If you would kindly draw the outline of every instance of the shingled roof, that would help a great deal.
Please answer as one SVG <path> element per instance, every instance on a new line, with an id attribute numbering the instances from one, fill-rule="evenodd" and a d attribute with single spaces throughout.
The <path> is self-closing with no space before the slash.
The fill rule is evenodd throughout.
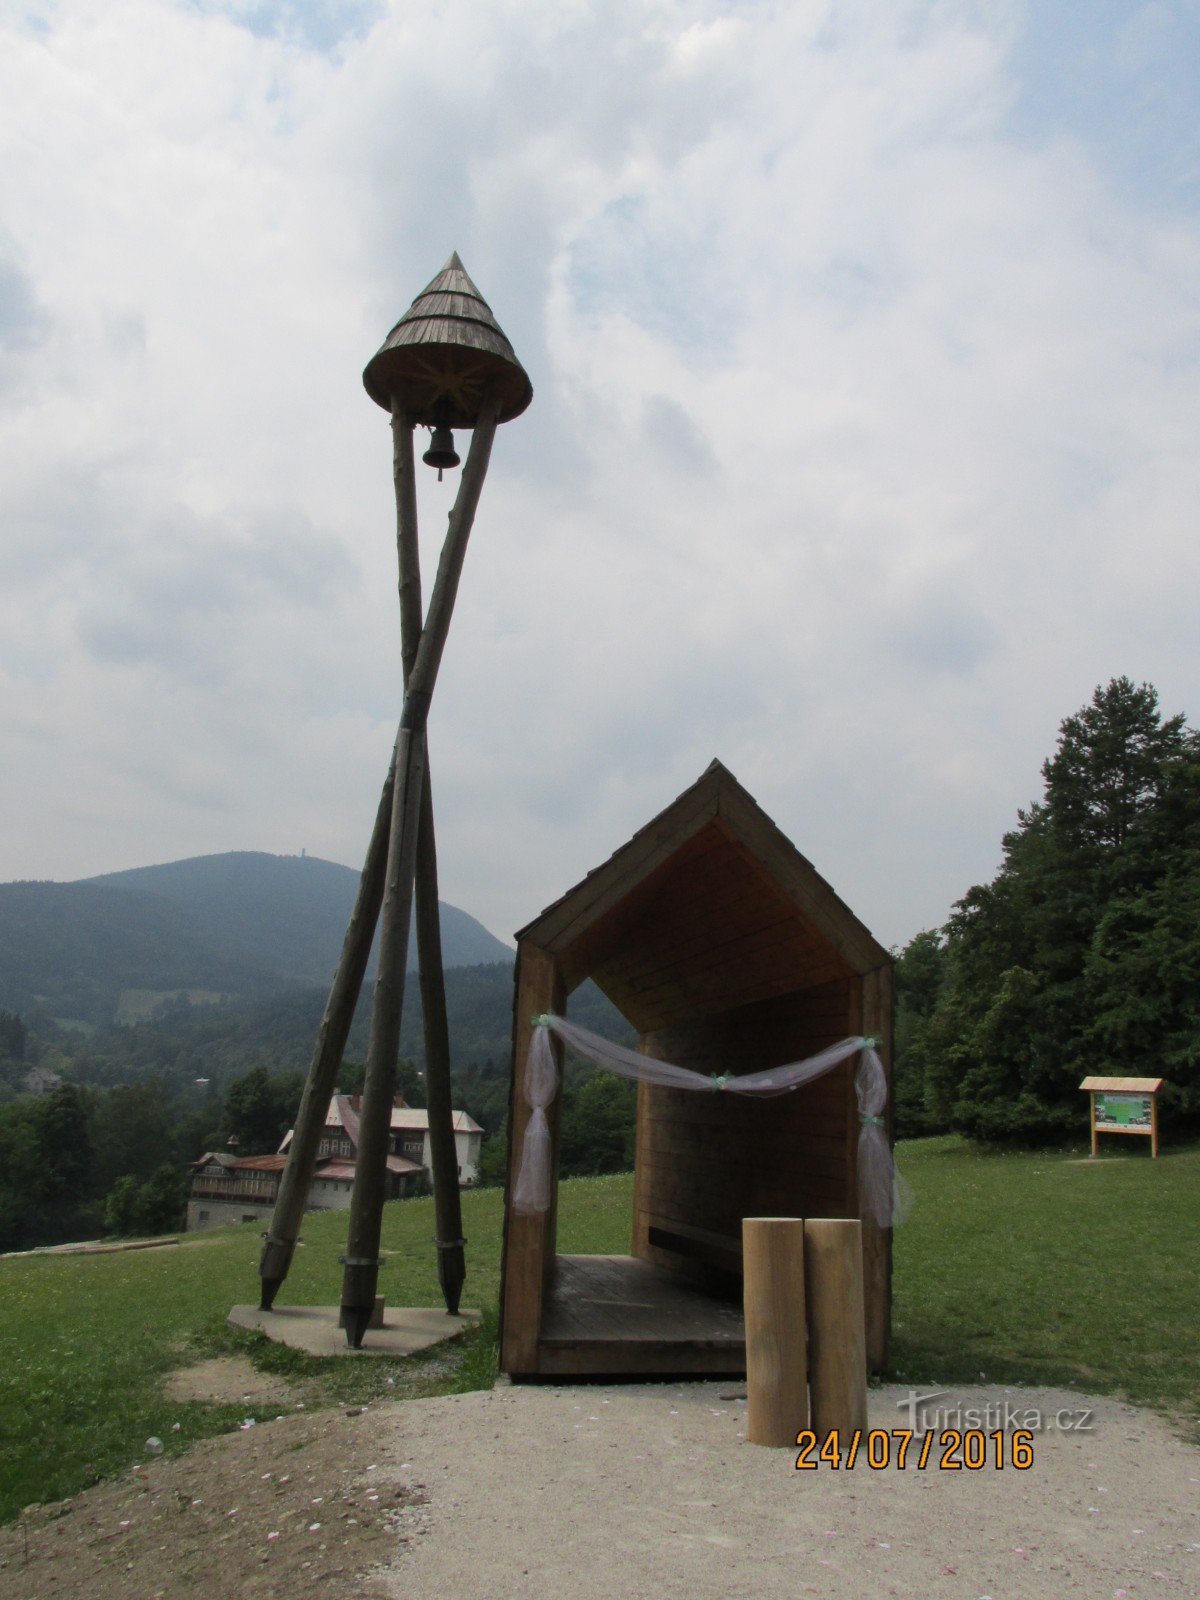
<path id="1" fill-rule="evenodd" d="M 474 427 L 486 385 L 500 396 L 499 422 L 509 421 L 524 411 L 532 399 L 532 386 L 507 337 L 455 252 L 401 318 L 363 372 L 363 383 L 372 399 L 390 412 L 394 396 L 401 396 L 409 422 L 431 426 Z"/>

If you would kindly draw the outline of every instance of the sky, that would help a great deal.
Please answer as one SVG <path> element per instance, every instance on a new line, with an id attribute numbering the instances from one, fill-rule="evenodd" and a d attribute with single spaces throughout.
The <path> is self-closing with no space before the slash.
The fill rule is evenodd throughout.
<path id="1" fill-rule="evenodd" d="M 507 939 L 720 758 L 882 942 L 901 945 L 997 869 L 1002 834 L 1034 798 L 1060 722 L 1116 674 L 1156 684 L 1164 710 L 1200 720 L 1200 115 L 1200 0 L 790 0 L 7 0 L 0 12 L 0 879 L 63 879 L 232 849 L 362 861 L 402 703 L 389 426 L 361 387 L 361 370 L 408 304 L 456 249 L 531 374 L 533 405 L 498 432 L 429 724 L 442 894 Z M 456 482 L 421 468 L 422 559 L 428 592 Z"/>

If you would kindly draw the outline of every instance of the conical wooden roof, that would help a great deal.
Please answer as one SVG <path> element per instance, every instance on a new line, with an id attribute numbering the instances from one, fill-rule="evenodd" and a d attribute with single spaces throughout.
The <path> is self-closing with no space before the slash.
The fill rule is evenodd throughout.
<path id="1" fill-rule="evenodd" d="M 416 298 L 364 370 L 363 383 L 372 399 L 391 412 L 393 394 L 402 395 L 409 420 L 415 424 L 471 428 L 476 423 L 485 386 L 496 385 L 501 397 L 500 422 L 508 421 L 521 413 L 532 399 L 532 386 L 509 341 L 455 251 L 440 272 Z"/>

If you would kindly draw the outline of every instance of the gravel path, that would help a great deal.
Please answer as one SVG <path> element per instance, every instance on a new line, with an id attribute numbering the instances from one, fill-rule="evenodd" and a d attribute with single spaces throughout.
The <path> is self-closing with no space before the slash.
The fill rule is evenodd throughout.
<path id="1" fill-rule="evenodd" d="M 14 1600 L 94 1600 L 212 1595 L 327 1600 L 330 1595 L 468 1600 L 773 1600 L 814 1594 L 826 1600 L 927 1597 L 931 1600 L 1056 1600 L 1059 1595 L 1163 1600 L 1200 1595 L 1200 1451 L 1176 1438 L 1157 1417 L 1119 1404 L 1056 1391 L 957 1390 L 936 1404 L 1003 1402 L 1048 1413 L 1092 1411 L 1090 1429 L 1037 1433 L 1031 1470 L 926 1470 L 794 1470 L 794 1453 L 745 1444 L 745 1404 L 728 1384 L 498 1388 L 490 1393 L 387 1404 L 360 1415 L 298 1416 L 199 1446 L 174 1462 L 156 1462 L 57 1508 L 40 1508 L 0 1535 L 0 1591 Z M 871 1425 L 888 1430 L 903 1424 L 898 1388 L 871 1392 Z"/>
<path id="2" fill-rule="evenodd" d="M 817 1595 L 833 1600 L 891 1596 L 1049 1600 L 1061 1596 L 1200 1596 L 1200 1452 L 1174 1438 L 1157 1418 L 1116 1403 L 1049 1391 L 955 1391 L 966 1405 L 1004 1399 L 1047 1412 L 1092 1408 L 1091 1430 L 1038 1434 L 1029 1471 L 855 1470 L 796 1472 L 792 1453 L 745 1444 L 745 1407 L 727 1383 L 667 1387 L 505 1389 L 461 1403 L 437 1402 L 408 1409 L 403 1448 L 430 1487 L 429 1534 L 410 1542 L 387 1576 L 391 1596 L 453 1594 L 457 1600 L 497 1600 L 501 1596 L 587 1600 L 742 1600 Z M 884 1389 L 871 1394 L 871 1424 L 888 1430 L 904 1422 L 896 1404 L 907 1391 Z"/>

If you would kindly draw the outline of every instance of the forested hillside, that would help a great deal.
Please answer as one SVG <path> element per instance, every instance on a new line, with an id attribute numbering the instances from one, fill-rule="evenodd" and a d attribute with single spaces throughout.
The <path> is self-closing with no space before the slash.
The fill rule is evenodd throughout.
<path id="1" fill-rule="evenodd" d="M 259 998 L 287 989 L 329 985 L 360 881 L 352 869 L 310 857 L 283 857 L 251 852 L 232 852 L 132 870 L 74 883 L 13 883 L 0 885 L 0 1008 L 93 1026 L 135 1020 L 182 1001 L 196 1004 Z M 466 966 L 511 959 L 510 950 L 465 912 L 442 903 L 441 922 L 445 966 Z M 415 966 L 415 938 L 410 940 L 410 967 Z"/>
<path id="2" fill-rule="evenodd" d="M 957 1129 L 979 1139 L 1051 1142 L 1082 1134 L 1087 1110 L 1077 1085 L 1088 1074 L 1165 1077 L 1162 1107 L 1167 1128 L 1200 1127 L 1200 737 L 1180 715 L 1163 718 L 1154 687 L 1121 677 L 1096 690 L 1091 703 L 1062 722 L 1056 751 L 1043 765 L 1044 792 L 1003 839 L 1003 861 L 994 879 L 965 893 L 943 930 L 922 932 L 905 948 L 898 966 L 898 1109 L 903 1132 Z"/>
<path id="3" fill-rule="evenodd" d="M 184 1086 L 202 1078 L 220 1089 L 254 1065 L 273 1072 L 304 1071 L 328 995 L 326 989 L 310 988 L 247 1003 L 192 1007 L 181 1001 L 150 1020 L 126 1025 L 114 1024 L 86 1033 L 35 1022 L 25 1055 L 75 1081 L 100 1086 L 139 1082 L 157 1076 Z M 513 971 L 511 962 L 448 969 L 445 979 L 452 1059 L 456 1073 L 490 1061 L 507 1064 L 512 1030 Z M 571 995 L 570 1013 L 584 1024 L 613 1038 L 629 1031 L 622 1018 L 590 982 Z M 400 1055 L 424 1068 L 424 1037 L 420 989 L 414 977 L 406 987 Z M 346 1061 L 362 1061 L 366 1051 L 372 993 L 368 984 L 361 996 L 347 1044 Z"/>
<path id="4" fill-rule="evenodd" d="M 182 1002 L 147 1022 L 101 1027 L 88 1033 L 0 1011 L 0 1249 L 13 1249 L 112 1232 L 150 1232 L 179 1226 L 186 1163 L 234 1138 L 243 1155 L 273 1150 L 294 1118 L 326 996 L 323 989 L 309 989 L 249 1003 L 192 1007 Z M 488 1133 L 485 1173 L 494 1181 L 503 1174 L 513 1000 L 513 965 L 508 961 L 446 971 L 455 1104 L 474 1115 Z M 614 1081 L 594 1086 L 592 1069 L 568 1068 L 564 1111 L 565 1171 L 611 1171 L 628 1164 L 633 1116 L 631 1086 Z M 398 1085 L 413 1106 L 425 1104 L 420 988 L 413 980 L 407 990 Z M 628 1025 L 592 984 L 584 984 L 570 999 L 571 1016 L 609 1037 L 629 1039 Z M 370 1006 L 369 989 L 358 1008 L 338 1086 L 343 1092 L 360 1088 Z M 30 1069 L 62 1079 L 49 1093 L 19 1093 Z"/>

